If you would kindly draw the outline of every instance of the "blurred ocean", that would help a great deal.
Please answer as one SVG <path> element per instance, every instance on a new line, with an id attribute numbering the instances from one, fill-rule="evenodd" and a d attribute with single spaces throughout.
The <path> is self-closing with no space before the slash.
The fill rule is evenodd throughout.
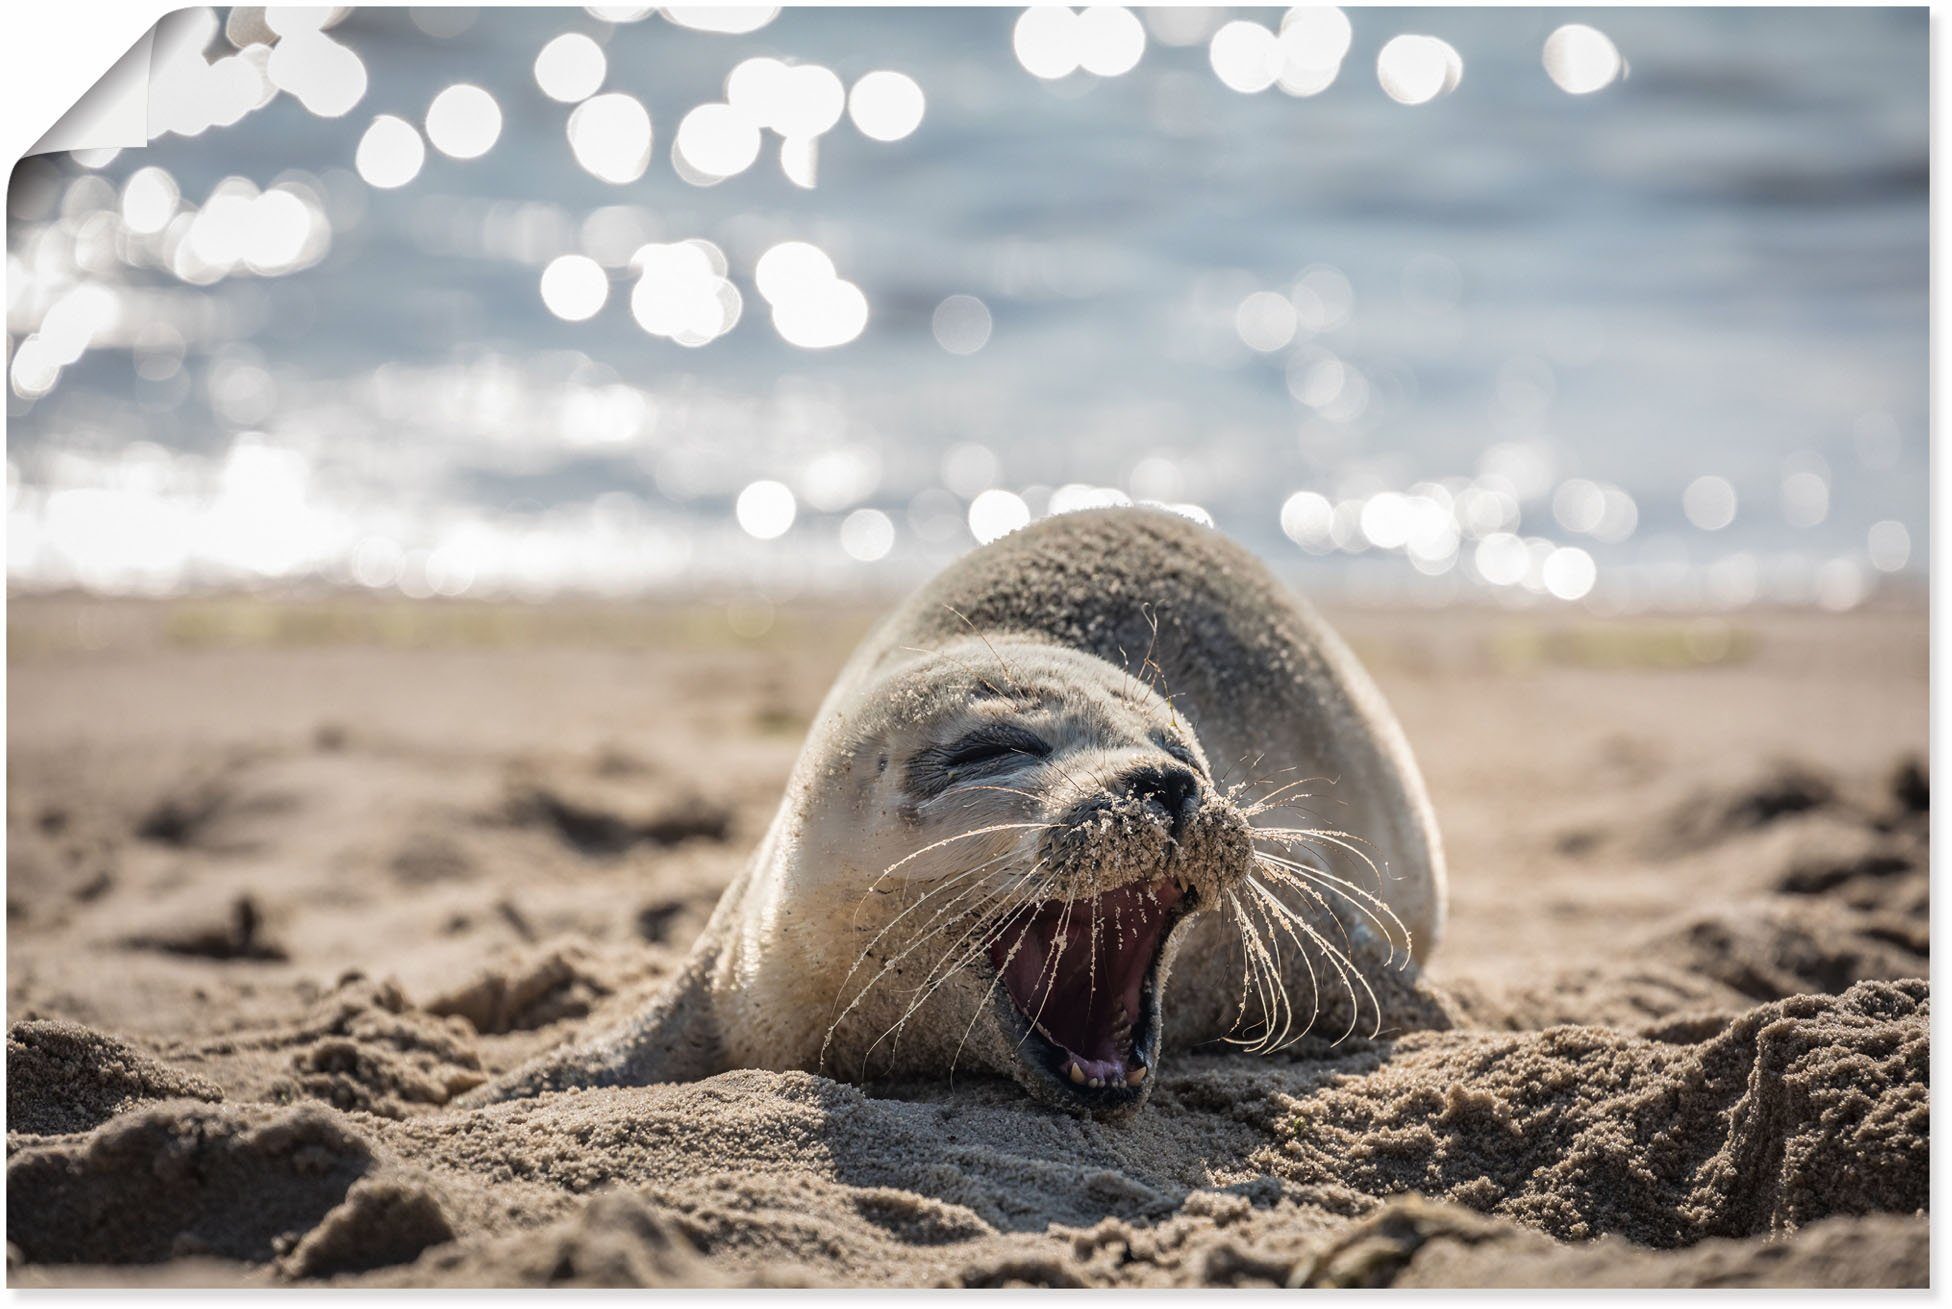
<path id="1" fill-rule="evenodd" d="M 7 225 L 9 583 L 143 593 L 308 580 L 444 596 L 719 587 L 764 596 L 895 584 L 1032 515 L 1129 496 L 1203 514 L 1315 588 L 1365 601 L 1580 603 L 1603 612 L 1780 601 L 1846 608 L 1923 571 L 1927 544 L 1927 18 L 1925 9 L 1348 9 L 1349 47 L 1319 94 L 1243 93 L 1222 20 L 1278 30 L 1285 11 L 1145 12 L 1143 52 L 1129 72 L 1040 78 L 1026 68 L 1072 37 L 1012 43 L 1020 10 L 788 9 L 748 33 L 701 32 L 659 13 L 613 23 L 582 9 L 358 10 L 327 26 L 259 11 L 184 11 L 184 54 L 151 118 L 180 125 L 140 150 L 31 160 L 14 174 Z M 1462 78 L 1426 103 L 1400 104 L 1378 84 L 1378 50 L 1406 32 L 1448 42 Z M 906 87 L 885 80 L 823 130 L 835 80 L 755 65 L 733 108 L 678 129 L 756 55 L 830 70 L 847 89 L 876 69 L 905 73 L 925 99 L 919 126 L 888 142 L 911 108 Z M 1569 22 L 1599 28 L 1626 62 L 1610 85 L 1569 95 L 1540 66 L 1548 35 Z M 603 103 L 581 111 L 538 86 L 537 53 L 565 32 L 601 46 Z M 1135 23 L 1109 15 L 1076 42 L 1100 67 L 1124 62 Z M 500 130 L 471 96 L 430 127 L 430 104 L 455 83 L 486 91 Z M 635 127 L 617 92 L 648 110 L 652 139 L 644 172 Z"/>

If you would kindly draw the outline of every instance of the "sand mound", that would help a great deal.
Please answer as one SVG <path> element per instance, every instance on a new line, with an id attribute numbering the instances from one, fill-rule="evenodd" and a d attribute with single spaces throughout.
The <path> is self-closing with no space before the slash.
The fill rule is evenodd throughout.
<path id="1" fill-rule="evenodd" d="M 1594 1028 L 1563 1027 L 1524 1037 L 1409 1037 L 1385 1058 L 1374 1054 L 1320 1071 L 1322 1090 L 1294 1098 L 1272 1168 L 1293 1181 L 1320 1186 L 1346 1185 L 1371 1196 L 1416 1191 L 1513 1218 L 1570 1241 L 1611 1232 L 1653 1246 L 1784 1230 L 1832 1213 L 1911 1212 L 1926 1204 L 1928 1016 L 1925 983 L 1859 984 L 1842 997 L 1803 996 L 1755 1008 L 1700 1045 L 1671 1045 Z"/>
<path id="2" fill-rule="evenodd" d="M 428 1002 L 425 1007 L 430 1014 L 463 1018 L 478 1033 L 497 1034 L 537 1028 L 568 1018 L 582 1018 L 609 989 L 584 967 L 580 951 L 556 950 L 508 967 L 486 969 L 463 985 Z"/>
<path id="3" fill-rule="evenodd" d="M 342 1202 L 295 1246 L 285 1264 L 285 1271 L 298 1278 L 316 1278 L 358 1272 L 410 1262 L 428 1248 L 450 1242 L 455 1235 L 444 1212 L 439 1194 L 421 1179 L 408 1177 L 365 1177 L 354 1183 Z"/>
<path id="4" fill-rule="evenodd" d="M 8 1240 L 33 1262 L 132 1263 L 196 1254 L 263 1262 L 281 1253 L 334 1208 L 373 1161 L 369 1145 L 336 1115 L 313 1107 L 281 1110 L 247 1109 L 178 1101 L 147 1108 L 108 1124 L 84 1139 L 24 1145 L 8 1160 Z"/>
<path id="5" fill-rule="evenodd" d="M 37 1135 L 58 1135 L 85 1131 L 149 1101 L 183 1098 L 217 1101 L 223 1098 L 222 1090 L 207 1081 L 160 1063 L 111 1038 L 69 1022 L 43 1020 L 17 1023 L 7 1031 L 7 1131 Z"/>
<path id="6" fill-rule="evenodd" d="M 171 1052 L 214 1068 L 247 1087 L 249 1098 L 285 1104 L 307 1099 L 393 1118 L 439 1106 L 486 1080 L 467 1021 L 416 1010 L 394 984 L 372 982 L 353 974 L 314 1005 L 310 1013 L 290 1027 L 186 1045 Z"/>
<path id="7" fill-rule="evenodd" d="M 1457 1208 L 1411 1197 L 1393 1201 L 1357 1224 L 1288 1278 L 1287 1284 L 1316 1287 L 1422 1287 L 1495 1286 L 1564 1289 L 1568 1287 L 1890 1287 L 1911 1285 L 1909 1270 L 1923 1269 L 1929 1255 L 1929 1233 L 1918 1223 L 1885 1217 L 1828 1219 L 1789 1236 L 1766 1242 L 1710 1240 L 1677 1252 L 1651 1252 L 1610 1237 L 1574 1246 L 1558 1245 L 1524 1229 Z"/>

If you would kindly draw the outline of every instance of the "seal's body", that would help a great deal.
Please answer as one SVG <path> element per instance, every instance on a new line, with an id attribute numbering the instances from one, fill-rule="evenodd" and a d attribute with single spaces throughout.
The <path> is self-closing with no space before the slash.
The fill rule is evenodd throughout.
<path id="1" fill-rule="evenodd" d="M 1213 530 L 1163 510 L 1118 508 L 1048 518 L 968 554 L 888 615 L 856 651 L 823 704 L 774 821 L 746 871 L 724 895 L 677 983 L 626 1029 L 519 1070 L 476 1096 L 494 1099 L 566 1086 L 685 1080 L 736 1067 L 802 1068 L 844 1077 L 941 1074 L 974 1067 L 1012 1076 L 1038 1097 L 1084 1113 L 1121 1114 L 1142 1103 L 1163 1049 L 1227 1038 L 1270 1045 L 1309 1030 L 1353 1030 L 1365 1003 L 1386 1019 L 1367 969 L 1384 951 L 1426 958 L 1443 925 L 1444 866 L 1434 818 L 1405 739 L 1377 690 L 1335 633 L 1245 551 Z"/>

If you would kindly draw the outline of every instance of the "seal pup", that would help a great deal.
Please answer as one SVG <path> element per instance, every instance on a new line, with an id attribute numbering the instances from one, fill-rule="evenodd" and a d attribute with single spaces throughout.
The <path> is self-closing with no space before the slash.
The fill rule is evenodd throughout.
<path id="1" fill-rule="evenodd" d="M 1442 930 L 1446 876 L 1436 824 L 1408 744 L 1380 694 L 1341 639 L 1252 555 L 1213 529 L 1165 510 L 1124 506 L 1045 519 L 966 554 L 880 621 L 847 663 L 821 707 L 772 824 L 745 870 L 722 897 L 678 978 L 625 1027 L 515 1070 L 464 1099 L 473 1104 L 571 1087 L 691 1080 L 738 1067 L 819 1071 L 842 1078 L 942 1076 L 973 1067 L 1013 1078 L 1035 1097 L 1074 1112 L 1117 1117 L 1143 1104 L 1164 1050 L 1225 1039 L 1261 1048 L 1419 1021 L 1416 977 L 1376 965 L 1426 959 Z"/>

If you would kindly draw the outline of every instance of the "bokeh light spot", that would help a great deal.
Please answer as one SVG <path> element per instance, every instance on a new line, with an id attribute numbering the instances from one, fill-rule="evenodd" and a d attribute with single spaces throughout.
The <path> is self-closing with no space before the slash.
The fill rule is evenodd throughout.
<path id="1" fill-rule="evenodd" d="M 1588 94 L 1604 88 L 1617 79 L 1623 68 L 1621 56 L 1611 40 L 1603 33 L 1586 24 L 1568 24 L 1558 28 L 1549 35 L 1543 46 L 1542 61 L 1547 74 L 1561 90 L 1574 95 Z"/>
<path id="2" fill-rule="evenodd" d="M 602 48 L 588 35 L 573 32 L 560 35 L 548 42 L 539 53 L 534 65 L 534 75 L 538 85 L 549 98 L 566 103 L 576 103 L 587 99 L 599 90 L 607 74 L 607 61 Z"/>
<path id="3" fill-rule="evenodd" d="M 1043 80 L 1058 80 L 1079 69 L 1082 56 L 1078 17 L 1070 8 L 1062 6 L 1040 6 L 1026 9 L 1019 17 L 1013 29 L 1013 50 L 1026 71 Z"/>
<path id="4" fill-rule="evenodd" d="M 499 106 L 490 94 L 479 86 L 463 83 L 447 87 L 436 96 L 430 106 L 426 121 L 427 139 L 443 153 L 455 159 L 474 159 L 486 153 L 498 139 L 502 126 L 502 115 Z"/>
<path id="5" fill-rule="evenodd" d="M 741 528 L 756 539 L 771 540 L 782 536 L 791 528 L 797 513 L 796 501 L 791 489 L 776 480 L 762 479 L 749 484 L 738 495 L 735 506 L 735 517 Z"/>
<path id="6" fill-rule="evenodd" d="M 642 176 L 649 162 L 653 136 L 651 117 L 639 101 L 623 93 L 612 92 L 585 99 L 571 114 L 566 131 L 577 162 L 598 179 L 618 185 L 630 184 Z"/>
<path id="7" fill-rule="evenodd" d="M 1683 511 L 1690 523 L 1700 530 L 1709 531 L 1721 530 L 1733 523 L 1737 509 L 1737 497 L 1734 487 L 1727 479 L 1713 475 L 1703 475 L 1693 480 L 1683 492 Z"/>
<path id="8" fill-rule="evenodd" d="M 1872 526 L 1867 535 L 1868 552 L 1873 567 L 1882 572 L 1896 572 L 1902 570 L 1909 560 L 1911 548 L 1909 532 L 1903 524 L 1894 520 L 1882 520 Z"/>
<path id="9" fill-rule="evenodd" d="M 931 320 L 932 332 L 939 345 L 947 352 L 958 355 L 971 355 L 982 349 L 989 339 L 992 331 L 992 318 L 989 310 L 982 300 L 972 295 L 956 294 L 946 298 L 936 307 Z"/>
<path id="10" fill-rule="evenodd" d="M 1238 93 L 1252 94 L 1264 91 L 1278 80 L 1283 70 L 1283 50 L 1275 33 L 1258 24 L 1243 20 L 1234 20 L 1223 25 L 1214 35 L 1209 46 L 1209 62 L 1222 83 Z"/>
<path id="11" fill-rule="evenodd" d="M 1543 584 L 1549 593 L 1560 600 L 1571 601 L 1582 599 L 1591 592 L 1597 579 L 1597 568 L 1589 552 L 1577 547 L 1563 546 L 1554 549 L 1545 559 L 1541 571 Z"/>
<path id="12" fill-rule="evenodd" d="M 410 123 L 394 115 L 381 115 L 374 120 L 360 140 L 355 157 L 355 165 L 359 174 L 368 184 L 381 189 L 392 189 L 406 185 L 418 175 L 425 160 L 425 149 L 419 134 Z"/>
<path id="13" fill-rule="evenodd" d="M 895 537 L 894 525 L 888 515 L 877 509 L 865 508 L 851 512 L 843 521 L 840 528 L 840 542 L 845 553 L 859 562 L 868 563 L 882 559 L 891 552 Z"/>
<path id="14" fill-rule="evenodd" d="M 545 305 L 557 318 L 574 322 L 586 320 L 598 312 L 607 299 L 609 288 L 608 275 L 600 264 L 584 255 L 564 255 L 553 260 L 545 268 L 540 279 L 540 292 Z"/>
<path id="15" fill-rule="evenodd" d="M 989 543 L 1028 524 L 1031 516 L 1026 502 L 1015 493 L 998 488 L 992 488 L 979 493 L 970 504 L 968 518 L 970 531 L 980 543 Z"/>
<path id="16" fill-rule="evenodd" d="M 922 121 L 926 103 L 921 87 L 910 76 L 891 70 L 876 70 L 863 75 L 854 85 L 848 98 L 848 112 L 856 127 L 870 139 L 887 142 L 903 139 L 914 132 Z"/>
<path id="17" fill-rule="evenodd" d="M 133 173 L 125 183 L 122 194 L 123 221 L 132 233 L 147 235 L 162 231 L 175 214 L 180 197 L 178 187 L 172 176 L 160 167 L 146 166 Z"/>
<path id="18" fill-rule="evenodd" d="M 1100 4 L 1087 7 L 1079 15 L 1073 30 L 1079 64 L 1085 71 L 1101 77 L 1116 77 L 1131 71 L 1142 58 L 1146 42 L 1144 27 L 1130 10 L 1121 6 Z"/>
<path id="19" fill-rule="evenodd" d="M 1432 36 L 1408 34 L 1395 37 L 1385 44 L 1377 57 L 1377 76 L 1382 89 L 1396 102 L 1408 105 L 1421 105 L 1451 92 L 1461 81 L 1463 66 L 1460 56 L 1448 43 Z"/>
<path id="20" fill-rule="evenodd" d="M 733 176 L 744 171 L 757 159 L 761 144 L 760 129 L 730 104 L 708 103 L 694 108 L 680 121 L 673 146 L 685 163 L 706 177 L 715 180 Z"/>

